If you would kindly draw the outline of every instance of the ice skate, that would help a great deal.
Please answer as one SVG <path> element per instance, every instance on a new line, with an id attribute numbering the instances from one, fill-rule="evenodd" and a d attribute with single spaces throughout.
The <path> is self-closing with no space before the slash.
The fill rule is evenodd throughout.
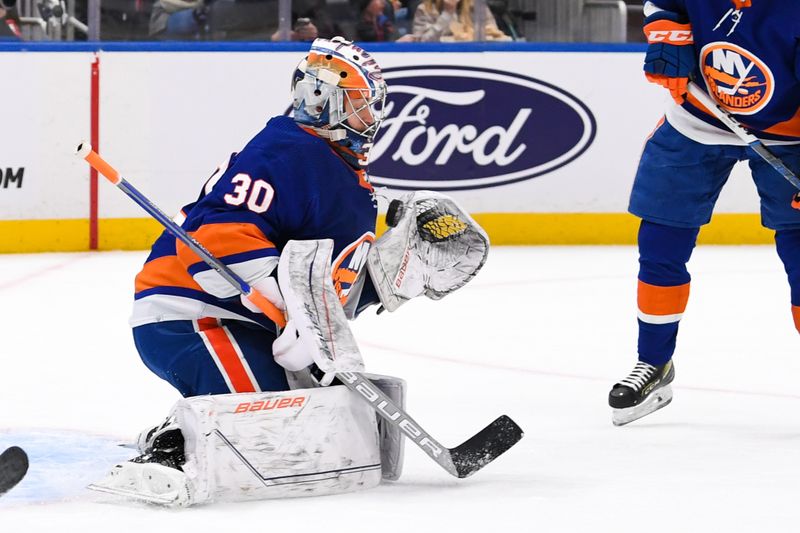
<path id="1" fill-rule="evenodd" d="M 184 441 L 181 431 L 175 424 L 165 424 L 146 432 L 145 438 L 140 437 L 138 445 L 147 446 L 143 454 L 131 460 L 116 465 L 104 479 L 87 487 L 93 490 L 168 506 L 183 506 L 191 504 L 191 491 L 188 480 L 182 468 L 185 462 Z"/>
<path id="2" fill-rule="evenodd" d="M 626 378 L 615 384 L 609 394 L 609 404 L 612 408 L 612 421 L 615 426 L 621 426 L 643 417 L 669 404 L 672 399 L 672 391 L 670 385 L 674 378 L 674 366 L 671 360 L 664 365 L 654 366 L 640 361 Z"/>

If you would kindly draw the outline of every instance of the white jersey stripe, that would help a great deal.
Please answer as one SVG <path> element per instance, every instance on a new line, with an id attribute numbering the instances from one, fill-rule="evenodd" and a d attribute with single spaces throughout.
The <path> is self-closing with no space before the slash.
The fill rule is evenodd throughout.
<path id="1" fill-rule="evenodd" d="M 683 313 L 667 315 L 654 315 L 643 313 L 642 311 L 638 311 L 638 317 L 641 321 L 646 323 L 659 325 L 660 324 L 667 324 L 677 322 L 681 320 Z"/>

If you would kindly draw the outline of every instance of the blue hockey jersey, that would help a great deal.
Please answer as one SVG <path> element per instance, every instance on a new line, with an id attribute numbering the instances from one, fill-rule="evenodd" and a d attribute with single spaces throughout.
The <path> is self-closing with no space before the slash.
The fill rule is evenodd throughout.
<path id="1" fill-rule="evenodd" d="M 793 141 L 800 140 L 800 2 L 781 0 L 649 0 L 650 4 L 678 15 L 681 21 L 691 23 L 698 63 L 694 77 L 697 83 L 708 88 L 710 94 L 741 122 L 759 136 L 768 139 Z M 725 131 L 725 127 L 704 110 L 697 100 L 690 96 L 681 107 L 696 118 Z"/>
<path id="2" fill-rule="evenodd" d="M 212 253 L 250 283 L 273 270 L 282 249 L 289 240 L 330 239 L 334 240 L 333 283 L 343 303 L 347 301 L 350 290 L 366 260 L 366 254 L 374 238 L 377 210 L 370 185 L 363 170 L 356 171 L 339 156 L 325 140 L 298 126 L 290 117 L 275 117 L 240 152 L 231 157 L 226 169 L 221 169 L 210 178 L 197 201 L 184 207 L 182 226 Z M 155 243 L 143 268 L 136 278 L 135 300 L 131 326 L 168 320 L 194 320 L 204 317 L 243 319 L 258 323 L 270 329 L 275 327 L 266 316 L 251 312 L 242 305 L 237 292 L 181 242 L 165 231 Z"/>

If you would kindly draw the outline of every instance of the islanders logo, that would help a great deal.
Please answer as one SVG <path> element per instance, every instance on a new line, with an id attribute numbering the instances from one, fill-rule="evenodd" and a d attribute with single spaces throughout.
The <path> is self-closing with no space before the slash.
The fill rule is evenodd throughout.
<path id="1" fill-rule="evenodd" d="M 371 245 L 375 239 L 375 235 L 371 232 L 367 232 L 354 242 L 347 246 L 339 255 L 333 263 L 332 272 L 333 284 L 343 306 L 346 302 L 353 284 L 355 281 L 359 272 L 366 262 L 366 258 Z"/>
<path id="2" fill-rule="evenodd" d="M 703 47 L 700 54 L 702 74 L 711 93 L 722 106 L 732 113 L 742 115 L 752 115 L 764 108 L 771 99 L 774 89 L 774 77 L 768 66 L 756 56 L 743 48 L 727 42 L 712 42 Z"/>

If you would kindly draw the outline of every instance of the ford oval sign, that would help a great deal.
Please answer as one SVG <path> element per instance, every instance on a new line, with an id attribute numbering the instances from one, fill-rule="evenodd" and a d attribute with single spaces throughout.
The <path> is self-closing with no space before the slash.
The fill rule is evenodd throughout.
<path id="1" fill-rule="evenodd" d="M 456 190 L 489 187 L 521 181 L 543 175 L 567 164 L 581 155 L 593 141 L 596 130 L 595 120 L 588 108 L 573 95 L 548 83 L 514 73 L 487 69 L 456 66 L 427 66 L 387 69 L 383 71 L 390 91 L 386 104 L 386 117 L 370 155 L 370 178 L 372 183 L 398 189 Z"/>

